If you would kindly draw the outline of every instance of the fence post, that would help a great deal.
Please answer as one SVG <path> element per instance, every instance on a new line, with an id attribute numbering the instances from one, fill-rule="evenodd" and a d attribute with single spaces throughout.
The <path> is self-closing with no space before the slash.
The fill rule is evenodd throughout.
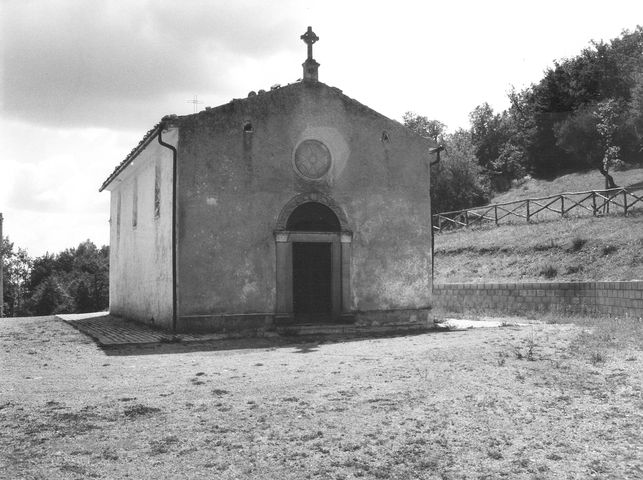
<path id="1" fill-rule="evenodd" d="M 561 200 L 561 218 L 563 218 L 565 213 L 564 204 L 564 196 L 562 195 L 560 196 Z"/>
<path id="2" fill-rule="evenodd" d="M 593 212 L 593 216 L 595 216 L 597 215 L 596 198 L 596 193 L 593 189 L 592 192 L 592 198 Z"/>
<path id="3" fill-rule="evenodd" d="M 529 199 L 527 199 L 526 204 L 526 219 L 528 223 L 530 220 L 530 208 Z"/>
<path id="4" fill-rule="evenodd" d="M 624 204 L 624 216 L 627 216 L 628 211 L 627 198 L 627 192 L 624 188 L 623 190 L 623 194 L 624 200 L 623 198 Z"/>
<path id="5" fill-rule="evenodd" d="M 495 205 L 494 208 L 494 215 L 496 227 L 498 224 L 498 214 L 497 205 Z"/>
<path id="6" fill-rule="evenodd" d="M 468 210 L 465 210 L 465 217 L 464 215 L 465 222 L 464 222 L 467 227 L 469 226 Z"/>

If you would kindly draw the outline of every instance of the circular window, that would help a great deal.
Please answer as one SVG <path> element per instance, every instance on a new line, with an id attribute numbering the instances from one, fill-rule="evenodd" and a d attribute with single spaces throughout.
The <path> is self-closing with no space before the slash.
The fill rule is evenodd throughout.
<path id="1" fill-rule="evenodd" d="M 315 140 L 305 140 L 297 146 L 294 157 L 294 164 L 296 169 L 299 174 L 306 178 L 316 180 L 321 178 L 329 171 L 331 164 L 331 156 L 329 150 L 322 142 Z"/>

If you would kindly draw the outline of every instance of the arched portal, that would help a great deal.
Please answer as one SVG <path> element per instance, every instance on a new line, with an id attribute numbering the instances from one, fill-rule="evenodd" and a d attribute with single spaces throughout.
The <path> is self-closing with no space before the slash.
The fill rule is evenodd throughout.
<path id="1" fill-rule="evenodd" d="M 346 228 L 346 217 L 338 206 L 327 197 L 316 194 L 296 197 L 285 206 L 280 215 L 275 232 L 277 255 L 277 317 L 301 323 L 335 322 L 348 318 L 350 297 L 350 251 L 352 235 Z"/>
<path id="2" fill-rule="evenodd" d="M 329 241 L 320 241 L 292 242 L 293 313 L 298 317 L 309 320 L 314 316 L 329 316 L 332 311 L 332 237 Z M 340 224 L 336 216 L 330 208 L 318 202 L 309 202 L 299 205 L 290 215 L 287 222 L 287 230 L 301 232 L 340 232 Z"/>
<path id="3" fill-rule="evenodd" d="M 339 232 L 341 228 L 340 223 L 336 215 L 329 207 L 317 202 L 308 202 L 302 204 L 295 208 L 288 218 L 287 222 L 286 229 L 290 231 L 320 231 Z"/>

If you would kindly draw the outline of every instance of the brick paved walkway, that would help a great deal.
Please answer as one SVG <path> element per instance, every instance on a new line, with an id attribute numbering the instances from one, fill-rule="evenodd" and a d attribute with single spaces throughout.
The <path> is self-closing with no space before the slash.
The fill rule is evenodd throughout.
<path id="1" fill-rule="evenodd" d="M 175 342 L 198 342 L 225 339 L 227 335 L 219 334 L 176 334 L 152 328 L 143 324 L 124 320 L 118 317 L 112 316 L 105 312 L 77 314 L 62 314 L 56 316 L 90 337 L 102 346 L 136 345 Z"/>
<path id="2" fill-rule="evenodd" d="M 130 345 L 140 345 L 166 343 L 189 343 L 231 339 L 235 337 L 228 334 L 197 334 L 175 333 L 159 330 L 137 322 L 127 321 L 104 312 L 82 314 L 62 314 L 56 316 L 95 340 L 100 346 L 111 347 Z M 521 326 L 526 325 L 516 318 L 486 318 L 475 320 L 446 318 L 441 325 L 453 330 L 459 330 L 473 328 L 496 327 L 507 325 Z M 360 333 L 360 329 L 353 326 L 323 325 L 302 325 L 297 327 L 298 335 L 352 335 Z M 400 333 L 417 329 L 416 325 L 398 325 L 396 326 L 370 327 L 366 329 L 367 333 L 374 334 L 394 331 Z M 288 334 L 288 327 L 282 333 Z"/>

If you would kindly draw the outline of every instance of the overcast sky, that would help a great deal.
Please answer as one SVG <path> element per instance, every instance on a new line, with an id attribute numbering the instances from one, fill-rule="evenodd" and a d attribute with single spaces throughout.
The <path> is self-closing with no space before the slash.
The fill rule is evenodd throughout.
<path id="1" fill-rule="evenodd" d="M 191 114 L 194 106 L 186 101 L 197 95 L 204 108 L 246 96 L 249 91 L 293 82 L 302 76 L 301 67 L 307 48 L 299 38 L 309 24 L 321 39 L 314 47 L 314 57 L 320 64 L 320 80 L 397 121 L 408 109 L 446 123 L 450 130 L 468 126 L 468 112 L 486 100 L 498 111 L 508 107 L 507 91 L 537 82 L 554 60 L 576 55 L 593 40 L 609 40 L 643 22 L 643 1 L 631 0 L 447 1 L 280 1 L 275 1 L 18 0 L 0 0 L 1 89 L 0 102 L 0 211 L 4 216 L 4 235 L 34 256 L 58 252 L 89 238 L 99 245 L 108 244 L 109 192 L 98 193 L 99 186 L 144 135 L 164 114 Z"/>

